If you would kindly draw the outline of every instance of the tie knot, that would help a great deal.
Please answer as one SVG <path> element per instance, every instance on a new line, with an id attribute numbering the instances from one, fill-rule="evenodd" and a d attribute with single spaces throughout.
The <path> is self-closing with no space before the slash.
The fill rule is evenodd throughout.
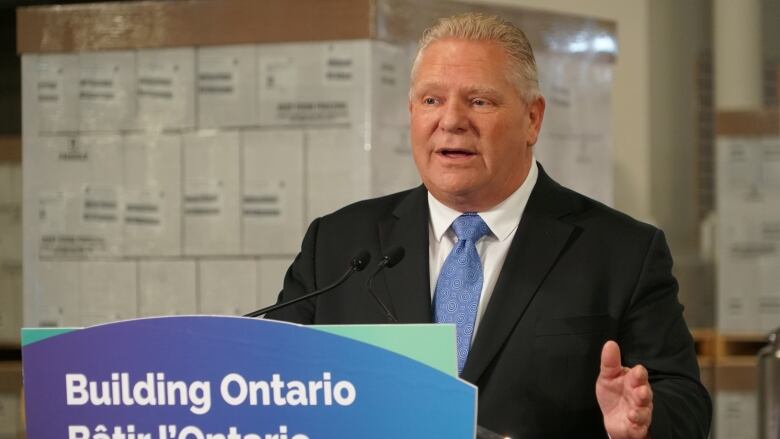
<path id="1" fill-rule="evenodd" d="M 477 213 L 468 212 L 463 214 L 454 220 L 451 226 L 459 240 L 466 240 L 475 243 L 482 237 L 489 233 L 490 229 L 487 225 Z"/>

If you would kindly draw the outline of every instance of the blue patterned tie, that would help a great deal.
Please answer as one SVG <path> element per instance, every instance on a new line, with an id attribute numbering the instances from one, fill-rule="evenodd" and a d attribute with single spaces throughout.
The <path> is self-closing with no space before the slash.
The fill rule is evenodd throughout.
<path id="1" fill-rule="evenodd" d="M 457 243 L 446 259 L 442 267 L 437 281 L 434 300 L 435 314 L 435 322 L 440 323 L 456 323 L 458 373 L 462 372 L 469 350 L 474 329 L 476 315 L 483 283 L 483 272 L 480 258 L 475 245 L 478 240 L 491 231 L 480 216 L 475 213 L 464 213 L 453 221 L 451 227 L 458 238 Z"/>

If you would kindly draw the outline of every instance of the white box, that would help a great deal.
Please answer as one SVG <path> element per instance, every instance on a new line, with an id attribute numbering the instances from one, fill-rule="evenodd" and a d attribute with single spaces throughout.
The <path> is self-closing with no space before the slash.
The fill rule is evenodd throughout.
<path id="1" fill-rule="evenodd" d="M 216 128 L 250 126 L 257 122 L 256 102 L 256 88 L 257 84 L 255 50 L 255 45 L 232 45 L 234 46 L 202 47 L 197 49 L 197 71 L 198 127 L 203 128 Z"/>
<path id="2" fill-rule="evenodd" d="M 764 209 L 747 209 L 742 212 L 721 212 L 718 225 L 717 312 L 717 326 L 721 331 L 750 333 L 765 332 L 775 329 L 780 321 L 780 237 L 777 232 L 780 228 L 780 215 L 773 216 Z"/>
<path id="3" fill-rule="evenodd" d="M 75 327 L 80 325 L 80 321 L 78 305 L 78 300 L 81 288 L 81 269 L 79 262 L 61 261 L 39 261 L 38 266 L 38 274 L 32 287 L 33 297 L 32 303 L 26 303 L 24 307 L 31 306 L 35 308 L 35 319 L 30 325 L 25 321 L 25 326 L 58 327 Z"/>
<path id="4" fill-rule="evenodd" d="M 241 316 L 257 309 L 257 294 L 258 288 L 256 262 L 250 259 L 243 260 L 199 260 L 199 303 L 198 312 L 202 314 L 208 314 Z"/>
<path id="5" fill-rule="evenodd" d="M 738 391 L 720 391 L 716 392 L 714 399 L 715 407 L 713 421 L 713 438 L 718 439 L 759 439 L 758 432 L 758 409 L 756 392 Z"/>
<path id="6" fill-rule="evenodd" d="M 83 52 L 79 56 L 80 71 L 79 80 L 79 105 L 80 127 L 81 131 L 113 131 L 132 128 L 136 125 L 137 98 L 136 89 L 136 53 L 132 51 Z"/>
<path id="7" fill-rule="evenodd" d="M 184 135 L 184 191 L 183 195 L 184 237 L 184 253 L 188 255 L 240 255 L 240 227 L 239 204 L 240 195 L 239 158 L 239 137 L 237 131 L 229 132 L 201 132 Z"/>
<path id="8" fill-rule="evenodd" d="M 282 289 L 284 278 L 288 269 L 294 260 L 294 256 L 283 258 L 261 258 L 257 263 L 259 284 L 258 301 L 257 308 L 263 308 L 275 304 L 279 294 Z"/>
<path id="9" fill-rule="evenodd" d="M 123 169 L 122 141 L 119 135 L 106 135 L 104 136 L 83 136 L 79 139 L 81 144 L 88 153 L 89 173 L 82 194 L 83 200 L 81 232 L 92 240 L 88 254 L 101 256 L 112 255 L 117 256 L 122 254 L 122 224 L 121 217 L 122 203 Z"/>
<path id="10" fill-rule="evenodd" d="M 31 180 L 37 182 L 36 187 L 48 189 L 64 189 L 74 191 L 80 191 L 86 183 L 91 170 L 90 162 L 92 158 L 87 144 L 84 144 L 78 136 L 58 136 L 56 137 L 40 137 L 32 139 L 25 139 L 25 143 L 30 145 L 31 155 L 36 165 L 31 171 Z"/>
<path id="11" fill-rule="evenodd" d="M 323 128 L 319 129 L 307 129 L 306 134 L 307 153 L 306 166 L 306 224 L 314 219 L 347 205 L 365 198 L 371 195 L 371 182 L 370 153 L 366 148 L 364 133 L 360 130 L 344 128 Z"/>
<path id="12" fill-rule="evenodd" d="M 120 216 L 122 179 L 122 161 L 121 138 L 117 135 L 96 136 L 40 138 L 34 146 L 33 156 L 38 164 L 33 180 L 38 183 L 30 188 L 37 199 L 39 228 L 42 238 L 40 249 L 42 255 L 55 256 L 120 255 L 122 238 Z"/>
<path id="13" fill-rule="evenodd" d="M 271 131 L 243 131 L 242 136 L 242 171 L 243 179 L 242 202 L 242 224 L 243 228 L 242 249 L 244 254 L 256 255 L 291 254 L 297 251 L 304 231 L 303 206 L 304 201 L 303 192 L 303 133 L 299 131 L 269 130 Z"/>
<path id="14" fill-rule="evenodd" d="M 758 138 L 720 137 L 717 141 L 717 196 L 718 212 L 717 235 L 717 326 L 720 331 L 750 333 L 767 332 L 775 329 L 780 321 L 780 226 L 780 138 Z"/>
<path id="15" fill-rule="evenodd" d="M 139 317 L 159 316 L 189 314 L 196 314 L 196 269 L 194 261 L 159 261 L 141 260 L 139 264 Z"/>
<path id="16" fill-rule="evenodd" d="M 409 134 L 408 94 L 410 86 L 409 72 L 411 67 L 411 58 L 416 48 L 388 44 L 383 42 L 371 42 L 371 80 L 368 85 L 371 101 L 371 110 L 370 139 L 364 147 L 370 155 L 371 179 L 369 196 L 380 196 L 411 188 L 421 183 L 413 160 Z"/>
<path id="17" fill-rule="evenodd" d="M 780 137 L 719 137 L 716 142 L 716 190 L 718 211 L 739 211 L 746 207 L 751 208 L 765 208 L 771 210 L 780 210 Z"/>
<path id="18" fill-rule="evenodd" d="M 25 75 L 30 75 L 29 80 L 34 82 L 32 104 L 38 117 L 37 122 L 38 132 L 76 132 L 79 128 L 79 81 L 80 75 L 79 58 L 78 54 L 43 54 L 39 55 L 23 55 L 32 60 L 33 69 L 25 70 Z"/>
<path id="19" fill-rule="evenodd" d="M 537 53 L 536 59 L 541 77 L 540 85 L 542 93 L 546 98 L 546 105 L 544 123 L 534 153 L 539 161 L 544 164 L 546 171 L 562 184 L 608 205 L 614 205 L 614 167 L 613 163 L 611 113 L 612 63 L 607 61 L 584 64 L 581 60 L 568 54 Z M 592 111 L 596 107 L 600 111 Z"/>
<path id="20" fill-rule="evenodd" d="M 138 116 L 137 121 L 140 128 L 148 130 L 159 130 L 165 128 L 192 128 L 195 124 L 195 93 L 194 88 L 195 48 L 167 48 L 165 49 L 147 49 L 139 50 L 137 54 L 137 74 Z"/>
<path id="21" fill-rule="evenodd" d="M 135 262 L 113 261 L 92 261 L 81 263 L 81 288 L 79 296 L 81 326 L 88 326 L 121 320 L 125 320 L 137 317 L 138 300 L 137 281 L 137 270 Z"/>
<path id="22" fill-rule="evenodd" d="M 136 134 L 126 136 L 124 140 L 124 210 L 123 214 L 124 230 L 124 254 L 136 256 L 173 256 L 181 254 L 181 138 L 178 134 Z"/>
<path id="23" fill-rule="evenodd" d="M 258 107 L 260 125 L 264 127 L 360 124 L 368 117 L 368 94 L 366 90 L 370 42 L 366 40 L 353 41 L 343 41 L 267 44 L 259 45 L 257 49 Z"/>
<path id="24" fill-rule="evenodd" d="M 370 196 L 376 197 L 409 189 L 420 185 L 421 181 L 413 158 L 411 146 L 409 142 L 409 126 L 385 126 L 377 125 L 372 133 L 370 160 L 371 160 L 371 191 Z"/>

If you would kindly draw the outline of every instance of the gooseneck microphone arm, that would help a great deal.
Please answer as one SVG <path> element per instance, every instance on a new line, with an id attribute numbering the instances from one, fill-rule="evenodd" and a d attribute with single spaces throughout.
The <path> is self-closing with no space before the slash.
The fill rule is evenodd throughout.
<path id="1" fill-rule="evenodd" d="M 268 313 L 291 305 L 304 300 L 310 299 L 333 289 L 344 283 L 350 277 L 356 272 L 362 271 L 367 265 L 370 260 L 370 255 L 366 250 L 361 250 L 350 262 L 348 269 L 340 278 L 333 283 L 323 288 L 293 299 L 266 307 L 244 315 L 243 317 L 257 317 Z"/>
<path id="2" fill-rule="evenodd" d="M 384 312 L 388 320 L 393 323 L 398 323 L 397 319 L 384 303 L 378 297 L 373 290 L 372 283 L 376 275 L 386 267 L 390 269 L 403 259 L 405 252 L 403 247 L 396 246 L 391 248 L 377 265 L 377 267 L 369 277 L 366 284 L 368 292 Z"/>

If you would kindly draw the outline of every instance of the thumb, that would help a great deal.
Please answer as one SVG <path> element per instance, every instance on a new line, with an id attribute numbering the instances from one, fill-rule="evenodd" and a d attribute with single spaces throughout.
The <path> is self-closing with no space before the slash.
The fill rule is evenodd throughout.
<path id="1" fill-rule="evenodd" d="M 611 340 L 604 344 L 601 355 L 601 371 L 600 376 L 603 378 L 614 378 L 620 375 L 623 369 L 621 364 L 620 349 L 617 343 Z"/>

